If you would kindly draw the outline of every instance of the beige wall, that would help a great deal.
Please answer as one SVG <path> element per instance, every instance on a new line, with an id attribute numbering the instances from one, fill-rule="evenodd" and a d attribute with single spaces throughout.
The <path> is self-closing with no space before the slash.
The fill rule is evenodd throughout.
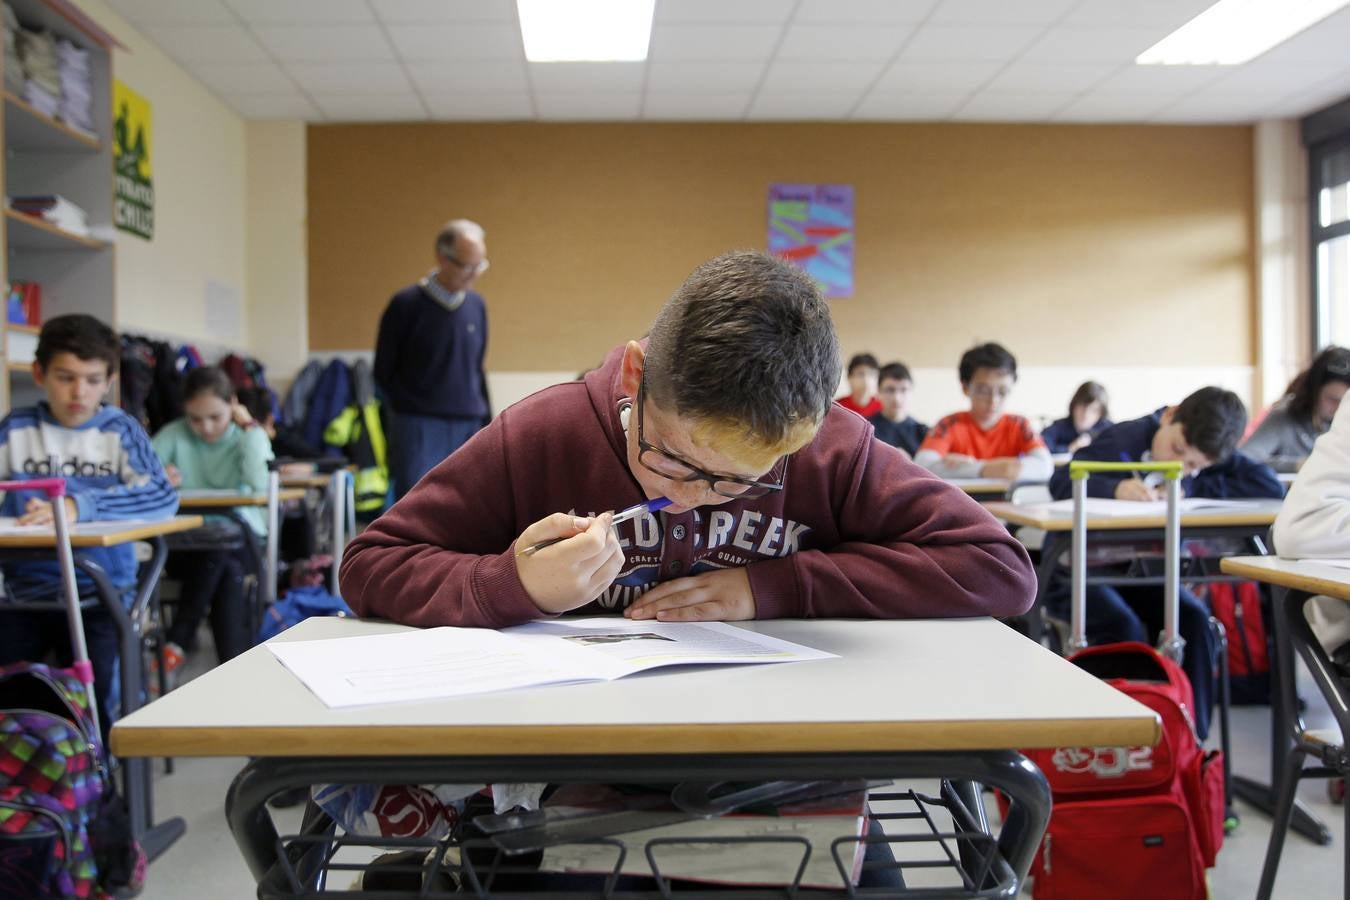
<path id="1" fill-rule="evenodd" d="M 662 301 L 696 263 L 726 249 L 765 245 L 765 192 L 770 181 L 843 182 L 855 185 L 857 210 L 856 296 L 832 304 L 846 354 L 864 349 L 920 367 L 949 367 L 974 340 L 1003 339 L 1027 366 L 1157 366 L 1243 372 L 1249 394 L 1254 338 L 1252 130 L 1245 127 L 1044 126 L 1032 125 L 381 124 L 309 127 L 309 339 L 316 350 L 369 349 L 388 296 L 430 267 L 432 235 L 452 214 L 473 216 L 487 228 L 493 269 L 479 282 L 492 314 L 488 367 L 495 372 L 569 372 L 594 364 L 615 342 L 642 333 Z"/>
<path id="2" fill-rule="evenodd" d="M 117 232 L 117 326 L 127 330 L 141 329 L 216 346 L 244 347 L 247 342 L 245 216 L 245 132 L 243 120 L 134 29 L 103 0 L 76 0 L 76 4 L 128 48 L 114 54 L 114 77 L 148 99 L 152 108 L 151 165 L 156 196 L 154 240 L 147 241 L 121 231 Z M 207 314 L 208 291 L 222 301 L 214 318 Z"/>
<path id="3" fill-rule="evenodd" d="M 304 363 L 308 354 L 305 170 L 306 126 L 300 121 L 249 121 L 246 126 L 247 173 L 247 309 L 250 351 L 267 366 L 273 384 L 287 383 Z"/>

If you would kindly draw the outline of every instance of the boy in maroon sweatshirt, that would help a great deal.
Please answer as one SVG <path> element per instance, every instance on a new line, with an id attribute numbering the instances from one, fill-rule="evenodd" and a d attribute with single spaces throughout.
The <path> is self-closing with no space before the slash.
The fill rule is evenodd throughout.
<path id="1" fill-rule="evenodd" d="M 512 406 L 439 465 L 348 547 L 341 569 L 341 594 L 358 614 L 418 625 L 505 626 L 559 613 L 621 613 L 631 618 L 681 621 L 797 617 L 862 617 L 1009 616 L 1024 612 L 1035 597 L 1035 577 L 1025 550 L 997 521 L 966 495 L 873 438 L 870 425 L 831 403 L 839 366 L 838 346 L 827 306 L 805 274 L 778 259 L 737 251 L 701 265 L 662 307 L 646 342 L 628 341 L 581 381 L 550 387 Z M 611 511 L 663 496 L 674 502 L 667 509 L 610 527 Z M 563 539 L 531 555 L 520 551 L 547 539 Z"/>

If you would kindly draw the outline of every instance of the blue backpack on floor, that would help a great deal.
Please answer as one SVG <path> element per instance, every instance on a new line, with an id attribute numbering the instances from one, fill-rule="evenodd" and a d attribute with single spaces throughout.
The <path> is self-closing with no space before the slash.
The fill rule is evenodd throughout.
<path id="1" fill-rule="evenodd" d="M 332 616 L 353 617 L 354 613 L 344 601 L 320 586 L 291 588 L 284 596 L 265 611 L 256 643 L 264 642 L 306 619 L 315 616 Z"/>

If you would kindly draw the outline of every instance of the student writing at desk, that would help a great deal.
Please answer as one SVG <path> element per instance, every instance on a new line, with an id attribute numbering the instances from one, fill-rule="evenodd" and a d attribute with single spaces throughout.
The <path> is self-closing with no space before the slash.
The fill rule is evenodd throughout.
<path id="1" fill-rule="evenodd" d="M 1037 481 L 1048 479 L 1054 467 L 1049 451 L 1028 420 L 1024 417 L 1005 413 L 1004 408 L 1017 380 L 1017 361 L 1007 349 L 996 343 L 986 343 L 970 349 L 961 357 L 958 372 L 963 392 L 970 400 L 970 411 L 951 414 L 938 421 L 923 440 L 914 461 L 945 478 L 992 478 Z"/>
<path id="2" fill-rule="evenodd" d="M 830 402 L 838 371 L 838 344 L 827 306 L 808 277 L 782 260 L 744 251 L 719 257 L 699 267 L 661 308 L 647 341 L 621 345 L 582 380 L 551 387 L 509 408 L 439 466 L 349 546 L 341 570 L 342 595 L 359 614 L 426 626 L 443 624 L 503 626 L 567 611 L 608 612 L 669 622 L 791 617 L 1007 616 L 1028 608 L 1034 594 L 1034 575 L 1025 551 L 992 517 L 958 489 L 930 476 L 894 448 L 872 438 L 870 425 Z M 611 511 L 663 496 L 673 505 L 610 528 Z M 524 549 L 557 537 L 564 540 L 525 556 Z"/>
<path id="3" fill-rule="evenodd" d="M 1148 416 L 1114 425 L 1073 455 L 1075 460 L 1123 462 L 1148 461 L 1181 461 L 1185 474 L 1180 487 L 1185 496 L 1216 498 L 1281 498 L 1284 490 L 1272 470 L 1234 449 L 1246 423 L 1246 408 L 1233 392 L 1217 387 L 1203 387 L 1175 406 L 1165 407 Z M 1088 587 L 1087 632 L 1091 642 L 1137 641 L 1150 643 L 1162 626 L 1162 586 L 1125 587 L 1094 585 Z M 1183 587 L 1180 592 L 1179 632 L 1185 643 L 1183 666 L 1193 686 L 1197 732 L 1202 739 L 1207 735 L 1212 701 L 1212 676 L 1215 648 L 1208 624 L 1209 611 L 1197 597 Z M 1164 497 L 1161 481 L 1132 477 L 1127 473 L 1094 473 L 1088 478 L 1087 493 L 1092 497 L 1154 502 Z M 1067 499 L 1073 494 L 1067 466 L 1056 470 L 1050 482 L 1050 493 L 1057 499 Z M 1047 603 L 1056 615 L 1067 615 L 1068 588 L 1062 585 L 1047 594 Z"/>
<path id="4" fill-rule="evenodd" d="M 1243 444 L 1244 453 L 1283 472 L 1296 472 L 1311 452 L 1315 440 L 1330 427 L 1342 399 L 1350 388 L 1350 350 L 1331 345 L 1318 353 L 1307 370 L 1299 374 L 1288 387 L 1284 396 L 1272 406 L 1260 425 Z"/>
<path id="5" fill-rule="evenodd" d="M 268 463 L 274 455 L 267 435 L 237 398 L 228 376 L 217 367 L 201 367 L 188 372 L 183 385 L 184 416 L 162 427 L 152 442 L 174 486 L 186 489 L 223 489 L 255 494 L 268 490 Z M 218 536 L 221 547 L 202 546 L 205 534 L 185 536 L 192 549 L 185 549 L 180 541 L 168 563 L 168 572 L 182 583 L 182 594 L 167 635 L 165 650 L 166 669 L 176 669 L 196 646 L 196 634 L 209 613 L 217 655 L 221 663 L 243 652 L 252 644 L 242 580 L 250 561 L 234 522 L 216 517 L 202 530 Z M 237 507 L 236 512 L 258 538 L 266 537 L 267 527 L 263 507 Z"/>
<path id="6" fill-rule="evenodd" d="M 36 406 L 13 409 L 0 423 L 0 479 L 24 479 L 58 476 L 66 479 L 69 522 L 169 518 L 177 510 L 178 498 L 139 423 L 118 408 L 102 404 L 112 385 L 120 355 L 119 339 L 110 328 L 91 316 L 77 314 L 54 317 L 42 326 L 32 376 L 47 398 Z M 0 605 L 0 665 L 22 661 L 39 662 L 52 650 L 68 666 L 71 643 L 65 613 L 24 610 L 24 601 L 54 601 L 60 592 L 60 575 L 55 559 L 4 563 L 6 594 Z M 82 612 L 105 743 L 118 706 L 116 668 L 119 656 L 119 636 L 109 611 L 91 607 Z M 129 605 L 138 570 L 133 547 L 126 545 L 80 551 L 102 568 Z M 19 524 L 51 524 L 54 513 L 43 494 L 16 490 L 5 495 L 0 514 L 19 517 Z M 92 582 L 80 574 L 81 594 L 92 589 Z"/>

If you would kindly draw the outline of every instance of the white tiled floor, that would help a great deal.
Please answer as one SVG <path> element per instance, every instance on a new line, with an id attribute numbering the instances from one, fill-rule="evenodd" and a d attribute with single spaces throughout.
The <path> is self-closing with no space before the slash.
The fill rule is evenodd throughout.
<path id="1" fill-rule="evenodd" d="M 227 786 L 244 761 L 240 759 L 179 759 L 174 775 L 163 775 L 162 763 L 156 765 L 156 816 L 184 816 L 188 826 L 187 835 L 150 868 L 145 900 L 206 900 L 255 897 L 254 886 L 226 827 L 223 806 Z M 1332 846 L 1320 847 L 1294 834 L 1286 842 L 1275 893 L 1280 900 L 1317 900 L 1342 896 L 1341 865 L 1345 835 L 1343 808 L 1329 803 L 1324 780 L 1304 780 L 1300 794 L 1314 813 L 1329 825 L 1335 837 Z M 1243 900 L 1254 897 L 1269 834 L 1268 820 L 1256 810 L 1240 805 L 1241 825 L 1227 840 L 1210 879 L 1214 900 Z M 1234 709 L 1234 770 L 1264 779 L 1269 770 L 1269 709 L 1263 706 Z M 1306 717 L 1312 727 L 1335 727 L 1311 684 L 1302 685 L 1301 695 L 1315 702 Z M 299 808 L 277 812 L 281 833 L 298 828 Z M 198 653 L 211 656 L 209 644 Z"/>

